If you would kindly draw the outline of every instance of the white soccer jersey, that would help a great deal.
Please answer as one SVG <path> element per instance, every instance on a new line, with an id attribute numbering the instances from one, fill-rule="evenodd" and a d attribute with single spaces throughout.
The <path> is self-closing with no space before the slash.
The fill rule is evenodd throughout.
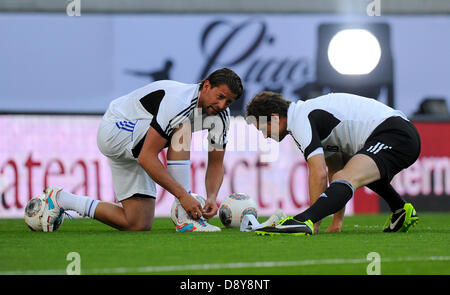
<path id="1" fill-rule="evenodd" d="M 395 110 L 373 99 L 346 93 L 333 93 L 305 101 L 292 102 L 288 108 L 287 119 L 287 131 L 293 137 L 304 156 L 306 160 L 314 155 L 322 153 L 327 157 L 336 152 L 342 152 L 349 155 L 353 155 L 360 150 L 374 129 L 387 118 L 397 116 L 407 119 L 401 111 Z"/>
<path id="2" fill-rule="evenodd" d="M 226 135 L 229 124 L 230 111 L 227 109 L 217 114 L 217 121 L 224 123 L 219 125 L 194 124 L 194 110 L 198 107 L 199 89 L 200 84 L 186 84 L 170 80 L 162 80 L 151 83 L 128 94 L 116 99 L 111 102 L 107 111 L 105 117 L 116 121 L 117 128 L 128 131 L 133 132 L 133 155 L 138 156 L 148 129 L 149 128 L 142 128 L 137 131 L 135 127 L 138 121 L 143 120 L 151 122 L 150 124 L 163 137 L 169 140 L 175 130 L 179 125 L 187 120 L 191 120 L 192 132 L 202 129 L 207 129 L 215 133 L 210 137 L 212 145 L 223 147 L 227 141 Z M 203 118 L 206 117 L 206 113 L 202 113 Z"/>

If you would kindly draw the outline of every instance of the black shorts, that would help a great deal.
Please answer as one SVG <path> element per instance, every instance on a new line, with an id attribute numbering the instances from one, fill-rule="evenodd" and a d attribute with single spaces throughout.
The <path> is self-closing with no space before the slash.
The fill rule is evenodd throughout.
<path id="1" fill-rule="evenodd" d="M 364 147 L 356 154 L 364 154 L 372 158 L 375 162 L 381 175 L 381 179 L 386 179 L 389 183 L 397 173 L 413 164 L 418 158 L 420 153 L 421 147 L 420 137 L 418 131 L 412 123 L 400 117 L 390 117 L 381 123 L 372 133 L 365 142 Z"/>

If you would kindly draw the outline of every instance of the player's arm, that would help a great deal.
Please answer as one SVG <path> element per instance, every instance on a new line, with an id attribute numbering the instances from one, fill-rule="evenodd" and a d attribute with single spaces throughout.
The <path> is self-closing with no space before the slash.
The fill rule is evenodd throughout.
<path id="1" fill-rule="evenodd" d="M 208 161 L 206 173 L 205 178 L 205 186 L 207 195 L 207 199 L 205 204 L 204 213 L 204 217 L 208 219 L 213 217 L 217 214 L 218 208 L 216 202 L 217 196 L 223 180 L 224 174 L 223 160 L 225 153 L 225 149 L 221 150 L 213 149 L 208 152 Z"/>
<path id="2" fill-rule="evenodd" d="M 226 109 L 215 116 L 213 123 L 209 126 L 214 128 L 208 128 L 208 161 L 205 179 L 205 186 L 207 195 L 207 199 L 205 204 L 204 213 L 205 218 L 211 218 L 215 216 L 218 210 L 216 201 L 218 193 L 223 181 L 224 173 L 223 161 L 224 159 L 225 151 L 227 140 L 227 131 L 229 127 L 230 113 L 229 109 Z"/>
<path id="3" fill-rule="evenodd" d="M 179 199 L 181 204 L 189 215 L 195 218 L 202 216 L 201 204 L 194 198 L 170 175 L 157 156 L 167 143 L 167 139 L 163 137 L 151 126 L 148 131 L 141 151 L 138 157 L 138 161 L 139 163 L 153 180 L 172 194 Z"/>
<path id="4" fill-rule="evenodd" d="M 310 201 L 310 205 L 314 204 L 322 193 L 326 190 L 327 186 L 327 170 L 326 165 L 325 158 L 323 153 L 318 153 L 308 158 L 307 162 L 309 171 L 309 176 L 308 180 L 309 188 Z M 315 232 L 317 233 L 320 226 L 320 222 L 317 222 L 315 226 Z"/>

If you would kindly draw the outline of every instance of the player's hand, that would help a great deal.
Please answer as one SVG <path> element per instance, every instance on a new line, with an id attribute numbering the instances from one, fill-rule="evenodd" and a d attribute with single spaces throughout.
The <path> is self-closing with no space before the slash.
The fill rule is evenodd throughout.
<path id="1" fill-rule="evenodd" d="M 179 199 L 180 203 L 183 208 L 184 208 L 188 215 L 195 219 L 202 217 L 202 210 L 201 203 L 189 194 L 187 194 L 180 198 Z"/>
<path id="2" fill-rule="evenodd" d="M 342 231 L 343 219 L 340 219 L 336 217 L 334 217 L 331 224 L 326 231 L 327 232 L 340 232 Z"/>
<path id="3" fill-rule="evenodd" d="M 215 200 L 206 199 L 205 205 L 203 209 L 203 217 L 207 220 L 208 220 L 213 217 L 217 214 L 218 208 L 216 203 Z"/>
<path id="4" fill-rule="evenodd" d="M 314 234 L 318 234 L 320 230 L 321 221 L 317 221 L 319 222 L 314 223 Z"/>

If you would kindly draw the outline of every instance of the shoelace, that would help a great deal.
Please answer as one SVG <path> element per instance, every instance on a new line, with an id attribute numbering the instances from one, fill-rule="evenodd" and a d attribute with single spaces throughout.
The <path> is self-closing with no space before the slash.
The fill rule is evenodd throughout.
<path id="1" fill-rule="evenodd" d="M 197 221 L 201 226 L 205 227 L 207 226 L 206 223 L 206 221 L 202 218 L 201 217 L 193 220 Z"/>
<path id="2" fill-rule="evenodd" d="M 287 216 L 287 217 L 280 220 L 279 220 L 277 224 L 281 225 L 282 224 L 286 221 L 290 219 L 294 219 L 293 218 L 292 216 Z"/>
<path id="3" fill-rule="evenodd" d="M 73 220 L 74 218 L 74 217 L 65 211 L 63 212 L 66 217 L 70 220 Z"/>
<path id="4" fill-rule="evenodd" d="M 66 216 L 67 216 L 69 220 L 73 220 L 74 218 L 73 216 L 68 213 L 62 208 L 60 208 L 60 213 L 62 213 Z"/>

